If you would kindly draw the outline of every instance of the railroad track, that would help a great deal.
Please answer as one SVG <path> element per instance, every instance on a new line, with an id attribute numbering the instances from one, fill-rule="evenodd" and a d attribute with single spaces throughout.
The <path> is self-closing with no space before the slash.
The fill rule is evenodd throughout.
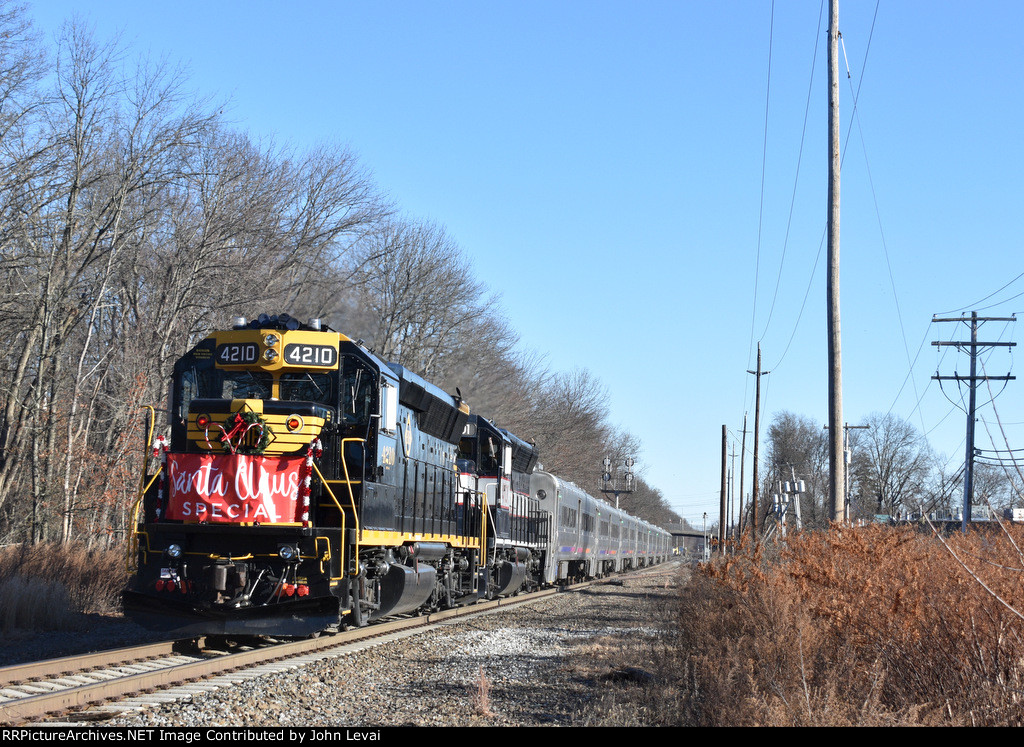
<path id="1" fill-rule="evenodd" d="M 486 613 L 534 601 L 559 592 L 556 588 L 421 616 L 391 620 L 354 630 L 297 641 L 269 643 L 233 651 L 203 648 L 195 641 L 171 641 L 0 668 L 0 725 L 19 725 L 74 713 L 74 722 L 106 719 L 125 708 L 108 704 L 143 692 L 152 702 L 186 696 L 188 692 L 222 686 L 217 682 L 202 684 L 212 679 L 256 676 L 365 647 L 370 641 L 383 642 L 416 633 L 456 617 Z M 169 688 L 192 688 L 165 698 L 157 693 Z M 90 714 L 77 713 L 84 709 L 101 707 Z M 588 584 L 579 584 L 569 588 L 576 591 Z"/>

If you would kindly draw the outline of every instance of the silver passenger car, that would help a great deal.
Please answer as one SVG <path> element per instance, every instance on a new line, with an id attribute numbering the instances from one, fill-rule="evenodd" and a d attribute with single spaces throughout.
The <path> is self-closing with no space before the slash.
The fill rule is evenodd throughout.
<path id="1" fill-rule="evenodd" d="M 643 567 L 666 560 L 671 552 L 671 537 L 667 532 L 590 495 L 574 484 L 546 471 L 535 470 L 530 479 L 530 493 L 548 517 L 549 528 L 542 582 L 548 584 L 569 580 L 603 576 L 613 572 Z"/>

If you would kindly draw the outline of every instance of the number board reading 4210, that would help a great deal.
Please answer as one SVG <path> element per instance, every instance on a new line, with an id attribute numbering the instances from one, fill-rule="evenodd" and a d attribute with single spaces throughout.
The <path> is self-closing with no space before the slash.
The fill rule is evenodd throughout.
<path id="1" fill-rule="evenodd" d="M 228 343 L 219 345 L 216 352 L 217 362 L 222 365 L 243 364 L 249 364 L 254 363 L 258 359 L 259 353 L 258 346 L 254 343 Z"/>
<path id="2" fill-rule="evenodd" d="M 330 346 L 302 344 L 287 344 L 284 350 L 284 359 L 286 363 L 293 365 L 324 367 L 332 367 L 336 364 L 337 358 L 336 350 Z"/>

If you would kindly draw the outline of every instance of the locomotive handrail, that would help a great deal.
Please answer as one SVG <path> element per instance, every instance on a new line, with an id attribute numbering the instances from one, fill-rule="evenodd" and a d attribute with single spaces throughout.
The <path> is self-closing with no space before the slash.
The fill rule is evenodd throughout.
<path id="1" fill-rule="evenodd" d="M 329 482 L 323 475 L 315 464 L 312 465 L 314 471 L 320 479 L 324 487 L 340 512 L 342 513 L 342 529 L 344 529 L 344 519 L 343 508 L 331 489 L 330 488 Z"/>
<path id="2" fill-rule="evenodd" d="M 329 496 L 335 504 L 339 512 L 341 524 L 341 533 L 344 537 L 346 521 L 344 510 L 327 481 L 324 477 L 315 463 L 311 466 L 320 479 Z M 354 501 L 353 503 L 353 514 L 354 513 Z M 356 518 L 357 526 L 359 521 Z M 351 493 L 351 485 L 349 489 Z"/>
<path id="3" fill-rule="evenodd" d="M 500 500 L 498 495 L 500 491 L 500 480 L 493 483 L 485 483 L 484 490 L 480 493 L 482 501 L 483 517 L 481 532 L 481 550 L 484 556 L 485 564 L 487 561 L 486 538 L 487 534 L 486 530 L 488 525 L 494 526 L 494 518 L 491 513 L 491 506 L 487 499 L 487 490 L 491 485 L 495 486 L 495 493 L 496 501 Z M 496 542 L 492 559 L 496 558 L 497 550 L 497 540 Z"/>
<path id="4" fill-rule="evenodd" d="M 130 510 L 131 520 L 131 528 L 128 545 L 126 559 L 126 569 L 129 571 L 133 570 L 135 561 L 137 557 L 139 528 L 138 527 L 138 516 L 141 505 L 146 493 L 160 475 L 163 469 L 162 465 L 143 488 L 140 481 L 140 492 L 138 496 L 135 500 Z M 143 480 L 146 474 L 143 473 Z"/>
<path id="5" fill-rule="evenodd" d="M 144 405 L 141 409 L 150 410 L 149 427 L 146 439 L 144 443 L 144 454 L 143 467 L 139 483 L 139 494 L 129 511 L 131 518 L 131 529 L 126 551 L 126 570 L 131 571 L 137 558 L 138 540 L 138 512 L 145 494 L 159 475 L 162 468 L 151 478 L 149 482 L 145 483 L 150 455 L 150 446 L 155 428 L 155 410 L 154 406 Z"/>
<path id="6" fill-rule="evenodd" d="M 345 458 L 345 444 L 348 442 L 356 442 L 362 444 L 361 448 L 363 465 L 363 471 L 365 476 L 365 439 L 361 438 L 343 438 L 341 444 L 341 461 L 352 509 L 354 524 L 356 535 L 356 555 L 357 559 L 361 542 L 361 530 L 359 521 L 358 512 L 356 508 L 351 478 L 349 474 L 347 461 Z M 342 509 L 342 521 L 344 524 L 344 513 Z"/>
<path id="7" fill-rule="evenodd" d="M 324 569 L 324 563 L 330 562 L 333 556 L 331 551 L 330 538 L 318 534 L 314 539 L 314 547 L 316 551 L 320 553 L 318 558 L 321 572 L 327 574 Z M 320 551 L 321 539 L 326 543 L 327 547 L 326 551 Z M 342 532 L 344 532 L 344 518 L 342 518 Z M 331 582 L 335 580 L 335 577 L 330 577 Z"/>

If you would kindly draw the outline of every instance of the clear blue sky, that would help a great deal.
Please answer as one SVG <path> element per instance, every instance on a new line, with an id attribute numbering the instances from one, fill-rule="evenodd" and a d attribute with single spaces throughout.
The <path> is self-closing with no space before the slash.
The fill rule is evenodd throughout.
<path id="1" fill-rule="evenodd" d="M 824 253 L 814 269 L 824 233 L 826 188 L 826 26 L 820 1 L 783 0 L 738 1 L 392 2 L 149 2 L 40 0 L 29 11 L 48 36 L 76 12 L 105 40 L 120 31 L 129 50 L 185 63 L 198 94 L 225 100 L 238 128 L 302 148 L 326 141 L 346 143 L 405 213 L 442 223 L 472 259 L 480 279 L 503 294 L 503 307 L 527 347 L 544 355 L 555 370 L 587 367 L 609 387 L 613 421 L 643 439 L 640 467 L 676 510 L 700 527 L 703 512 L 717 520 L 722 424 L 738 439 L 745 411 L 753 428 L 753 375 L 758 340 L 766 370 L 762 427 L 781 409 L 827 422 Z M 964 419 L 929 377 L 967 371 L 967 356 L 929 345 L 932 340 L 966 338 L 963 325 L 931 324 L 932 314 L 963 310 L 1003 317 L 1024 308 L 1024 278 L 982 301 L 1024 272 L 1021 254 L 1024 154 L 1022 94 L 1024 2 L 883 2 L 843 1 L 839 23 L 852 78 L 841 80 L 843 138 L 847 137 L 842 184 L 842 314 L 845 420 L 854 425 L 870 412 L 893 412 L 911 421 L 955 467 L 963 461 Z M 1023 380 L 1011 383 L 996 402 L 1014 448 L 1024 435 Z M 983 339 L 1017 339 L 1015 324 L 985 326 Z M 1002 350 L 991 357 L 992 373 L 1006 374 L 1013 357 Z M 985 424 L 979 425 L 978 446 L 991 447 Z"/>

